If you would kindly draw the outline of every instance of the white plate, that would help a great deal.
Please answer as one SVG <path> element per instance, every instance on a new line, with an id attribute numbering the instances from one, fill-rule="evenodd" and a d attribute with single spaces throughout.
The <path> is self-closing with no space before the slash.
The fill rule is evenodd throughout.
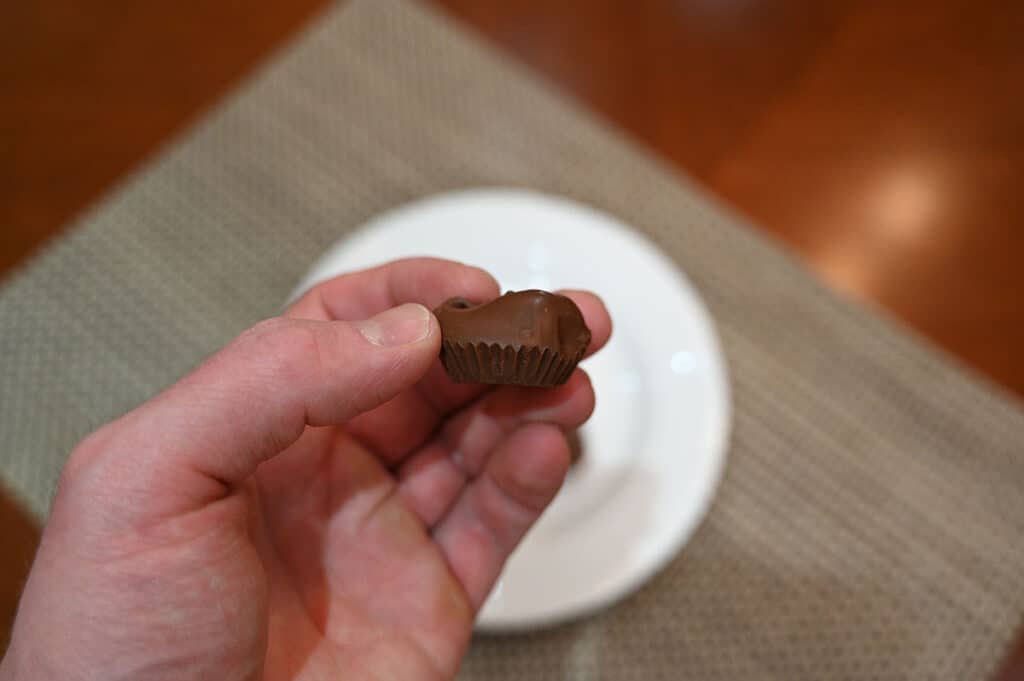
<path id="1" fill-rule="evenodd" d="M 673 263 L 649 241 L 609 216 L 570 201 L 519 190 L 474 190 L 438 196 L 384 213 L 332 248 L 312 269 L 297 291 L 338 274 L 410 255 L 434 255 L 478 265 L 493 273 L 505 289 L 572 287 L 592 290 L 603 297 L 615 324 L 612 340 L 602 352 L 584 362 L 597 393 L 597 409 L 581 432 L 585 456 L 571 472 L 561 492 L 512 557 L 476 622 L 479 629 L 504 631 L 549 625 L 605 607 L 636 590 L 677 553 L 694 531 L 710 503 L 724 465 L 730 418 L 727 372 L 710 318 L 697 294 Z"/>

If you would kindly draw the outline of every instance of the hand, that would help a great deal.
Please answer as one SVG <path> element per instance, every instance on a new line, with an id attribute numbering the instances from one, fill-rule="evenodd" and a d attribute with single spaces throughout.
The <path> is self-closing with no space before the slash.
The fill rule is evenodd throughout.
<path id="1" fill-rule="evenodd" d="M 91 435 L 70 456 L 27 584 L 0 679 L 21 679 L 176 679 L 452 679 L 468 644 L 473 620 L 511 551 L 557 492 L 569 465 L 563 430 L 580 425 L 591 413 L 595 395 L 582 369 L 561 387 L 544 390 L 455 385 L 439 364 L 440 330 L 428 309 L 455 295 L 483 302 L 500 294 L 496 282 L 482 270 L 440 260 L 416 258 L 341 277 L 313 288 L 282 317 L 258 324 L 165 392 Z M 598 298 L 570 291 L 593 333 L 591 352 L 604 345 L 611 322 Z"/>

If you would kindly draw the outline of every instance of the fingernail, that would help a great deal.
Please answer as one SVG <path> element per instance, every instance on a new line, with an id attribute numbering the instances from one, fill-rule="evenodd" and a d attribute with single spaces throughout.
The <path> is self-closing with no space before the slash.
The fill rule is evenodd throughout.
<path id="1" fill-rule="evenodd" d="M 416 342 L 426 337 L 430 329 L 430 312 L 422 305 L 409 303 L 385 311 L 369 319 L 355 323 L 356 328 L 371 344 L 388 347 L 398 346 Z"/>

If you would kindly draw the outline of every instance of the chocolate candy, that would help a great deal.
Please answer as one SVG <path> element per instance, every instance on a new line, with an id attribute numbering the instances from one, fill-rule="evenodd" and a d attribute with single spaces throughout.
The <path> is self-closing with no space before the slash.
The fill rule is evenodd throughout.
<path id="1" fill-rule="evenodd" d="M 508 293 L 488 303 L 477 305 L 461 298 L 449 299 L 434 311 L 442 330 L 441 360 L 448 374 L 456 383 L 506 384 L 540 387 L 549 387 L 565 383 L 590 344 L 591 334 L 575 304 L 567 297 L 538 290 L 528 290 Z"/>

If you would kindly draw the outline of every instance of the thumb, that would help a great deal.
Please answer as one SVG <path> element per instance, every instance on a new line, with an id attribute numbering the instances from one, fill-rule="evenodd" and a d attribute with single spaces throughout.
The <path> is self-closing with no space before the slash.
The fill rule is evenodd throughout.
<path id="1" fill-rule="evenodd" d="M 441 335 L 435 317 L 421 304 L 404 304 L 360 322 L 319 321 L 273 318 L 248 330 L 189 375 L 153 399 L 86 439 L 71 457 L 64 476 L 95 478 L 112 485 L 118 496 L 136 497 L 125 505 L 151 516 L 182 512 L 210 502 L 250 476 L 259 464 L 294 443 L 308 426 L 336 425 L 375 407 L 415 384 L 438 356 Z"/>

